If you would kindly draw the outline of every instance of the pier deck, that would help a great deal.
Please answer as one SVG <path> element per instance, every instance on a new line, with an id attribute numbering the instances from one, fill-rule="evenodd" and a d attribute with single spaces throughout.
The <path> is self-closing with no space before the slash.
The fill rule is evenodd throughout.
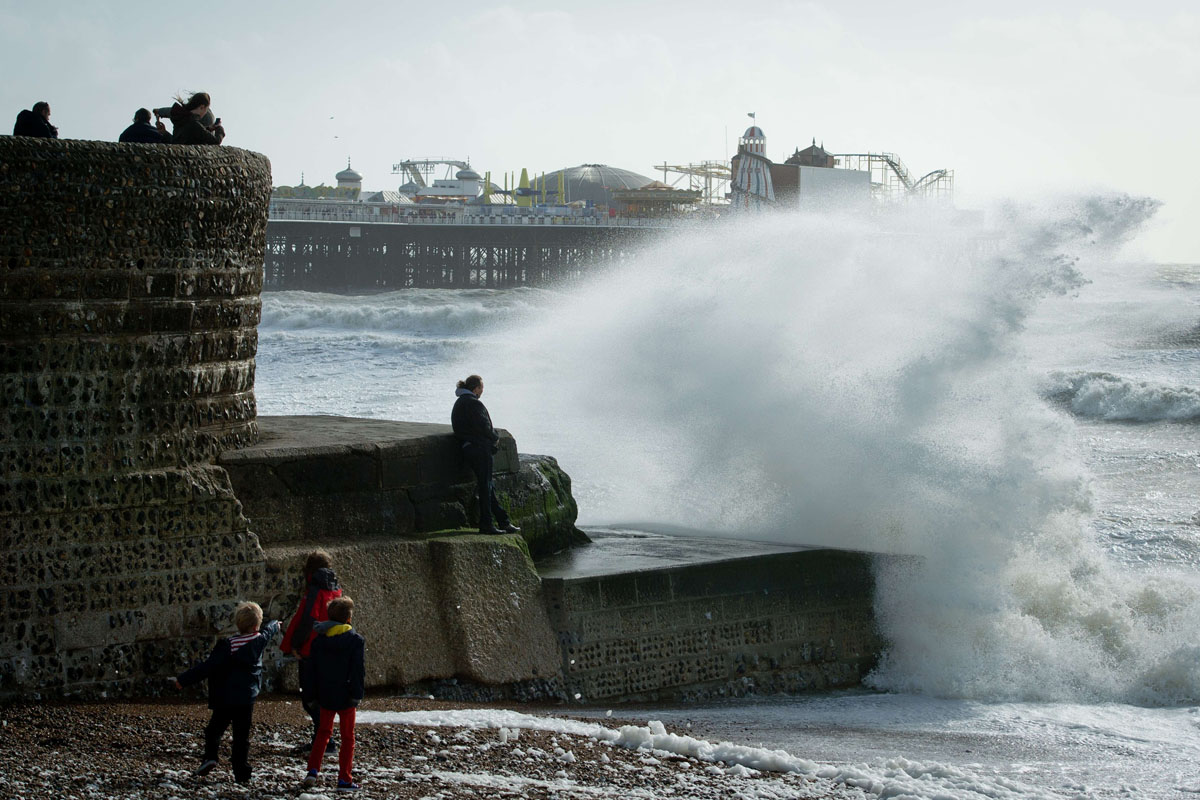
<path id="1" fill-rule="evenodd" d="M 355 221 L 310 221 L 274 219 L 267 224 L 264 289 L 364 293 L 410 288 L 493 288 L 547 285 L 581 279 L 592 271 L 629 257 L 640 247 L 669 233 L 673 228 L 664 226 L 599 224 L 548 224 L 535 217 L 522 224 L 379 223 Z"/>

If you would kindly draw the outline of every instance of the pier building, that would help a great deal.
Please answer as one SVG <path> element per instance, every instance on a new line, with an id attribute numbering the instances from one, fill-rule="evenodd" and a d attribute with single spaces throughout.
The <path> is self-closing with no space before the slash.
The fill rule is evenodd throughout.
<path id="1" fill-rule="evenodd" d="M 271 195 L 263 288 L 337 292 L 372 292 L 414 287 L 431 288 L 506 287 L 569 282 L 632 256 L 647 241 L 733 211 L 861 209 L 873 201 L 902 201 L 914 198 L 951 199 L 954 172 L 942 168 L 917 178 L 894 153 L 831 153 L 815 140 L 777 164 L 768 156 L 766 134 L 756 123 L 746 130 L 731 161 L 662 167 L 662 182 L 626 169 L 591 162 L 531 176 L 527 170 L 498 176 L 474 169 L 468 161 L 443 157 L 405 160 L 393 165 L 393 173 L 404 181 L 395 190 L 365 191 L 362 174 L 348 165 L 335 176 L 336 186 L 277 186 Z M 667 184 L 669 172 L 688 178 L 687 189 Z"/>
<path id="2" fill-rule="evenodd" d="M 631 255 L 647 238 L 676 227 L 692 214 L 700 193 L 674 189 L 632 171 L 599 164 L 584 164 L 541 175 L 504 176 L 501 189 L 488 173 L 481 174 L 464 161 L 440 158 L 403 161 L 392 170 L 408 180 L 395 191 L 367 192 L 362 189 L 362 176 L 348 166 L 336 176 L 337 185 L 277 187 L 270 201 L 264 279 L 264 288 L 343 292 L 386 291 L 408 287 L 451 288 L 539 285 L 572 280 Z M 432 176 L 438 166 L 454 170 L 443 179 Z"/>
<path id="3" fill-rule="evenodd" d="M 760 127 L 752 124 L 740 138 L 737 152 L 730 161 L 730 189 L 731 209 L 738 211 L 754 211 L 770 209 L 795 209 L 815 211 L 862 208 L 871 200 L 891 202 L 925 198 L 948 203 L 953 197 L 953 170 L 936 169 L 918 178 L 894 152 L 832 154 L 813 138 L 810 147 L 797 149 L 781 163 L 774 162 L 766 155 L 766 135 Z"/>
<path id="4" fill-rule="evenodd" d="M 871 172 L 862 170 L 839 168 L 839 159 L 813 140 L 811 147 L 796 151 L 782 163 L 774 163 L 766 154 L 766 138 L 762 129 L 755 125 L 747 129 L 739 141 L 738 151 L 731 160 L 731 208 L 738 211 L 756 211 L 781 208 L 796 208 L 810 210 L 825 210 L 849 208 L 866 205 L 871 199 Z"/>

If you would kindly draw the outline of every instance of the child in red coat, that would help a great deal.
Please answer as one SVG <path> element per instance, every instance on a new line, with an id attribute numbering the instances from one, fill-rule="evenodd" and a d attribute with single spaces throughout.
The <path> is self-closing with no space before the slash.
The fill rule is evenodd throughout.
<path id="1" fill-rule="evenodd" d="M 307 557 L 304 569 L 305 589 L 299 606 L 288 625 L 281 646 L 282 653 L 293 654 L 299 659 L 299 677 L 302 705 L 312 720 L 314 742 L 320 720 L 320 707 L 316 700 L 311 663 L 309 659 L 311 646 L 316 634 L 314 629 L 317 624 L 328 620 L 328 606 L 331 601 L 342 596 L 337 577 L 332 568 L 332 558 L 325 550 L 314 550 Z"/>

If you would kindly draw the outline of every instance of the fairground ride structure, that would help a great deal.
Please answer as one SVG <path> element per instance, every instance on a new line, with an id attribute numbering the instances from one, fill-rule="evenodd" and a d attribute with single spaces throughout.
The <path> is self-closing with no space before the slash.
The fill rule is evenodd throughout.
<path id="1" fill-rule="evenodd" d="M 878 153 L 861 153 L 835 154 L 841 168 L 870 172 L 872 192 L 877 198 L 887 200 L 901 200 L 916 197 L 938 200 L 952 200 L 954 187 L 954 171 L 947 169 L 934 170 L 920 177 L 915 177 L 896 154 L 882 152 Z"/>
<path id="2" fill-rule="evenodd" d="M 732 176 L 729 164 L 721 161 L 704 161 L 680 165 L 669 165 L 665 162 L 655 168 L 663 173 L 663 183 L 675 188 L 686 178 L 688 190 L 701 192 L 701 206 L 728 206 L 729 184 Z M 669 174 L 675 176 L 669 179 Z"/>

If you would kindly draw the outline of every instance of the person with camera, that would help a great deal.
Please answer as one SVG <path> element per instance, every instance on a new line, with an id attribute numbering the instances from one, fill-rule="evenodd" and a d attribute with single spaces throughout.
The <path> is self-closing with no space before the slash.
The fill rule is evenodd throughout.
<path id="1" fill-rule="evenodd" d="M 211 101 L 210 96 L 204 92 L 196 92 L 185 103 L 181 99 L 171 107 L 155 109 L 154 113 L 160 120 L 157 124 L 157 129 L 164 134 L 163 142 L 174 144 L 201 144 L 220 145 L 226 135 L 219 117 L 215 118 L 210 109 Z M 172 122 L 173 130 L 168 134 L 160 118 L 164 116 L 168 117 Z"/>
<path id="2" fill-rule="evenodd" d="M 483 392 L 483 382 L 480 376 L 472 375 L 457 383 L 456 399 L 451 416 L 453 433 L 460 444 L 462 455 L 476 477 L 479 508 L 479 532 L 485 534 L 499 534 L 519 532 L 519 528 L 511 522 L 508 513 L 498 502 L 493 483 L 493 456 L 496 451 L 499 437 L 492 424 L 489 413 L 480 398 Z"/>
<path id="3" fill-rule="evenodd" d="M 124 143 L 161 143 L 166 135 L 165 130 L 160 130 L 150 124 L 151 112 L 145 108 L 140 108 L 135 113 L 132 124 L 121 133 L 118 141 Z"/>

